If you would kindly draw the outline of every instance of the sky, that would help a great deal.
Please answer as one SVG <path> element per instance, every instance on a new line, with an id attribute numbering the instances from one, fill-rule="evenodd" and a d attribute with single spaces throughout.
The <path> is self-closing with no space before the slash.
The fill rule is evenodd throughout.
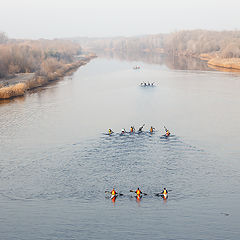
<path id="1" fill-rule="evenodd" d="M 1 0 L 0 7 L 0 32 L 5 32 L 9 38 L 30 38 L 34 39 L 43 38 L 82 37 L 100 37 L 131 36 L 161 33 L 168 33 L 180 30 L 202 29 L 215 30 L 240 30 L 240 13 L 239 15 L 240 4 L 240 0 L 230 0 L 226 1 L 220 0 L 141 0 L 51 0 Z"/>

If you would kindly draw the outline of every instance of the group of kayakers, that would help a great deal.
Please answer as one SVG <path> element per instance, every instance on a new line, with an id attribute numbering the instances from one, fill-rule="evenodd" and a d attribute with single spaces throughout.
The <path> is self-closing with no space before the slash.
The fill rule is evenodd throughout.
<path id="1" fill-rule="evenodd" d="M 142 197 L 142 195 L 148 195 L 147 193 L 143 193 L 139 188 L 139 186 L 136 191 L 132 190 L 130 190 L 130 192 L 134 192 L 136 194 L 135 196 L 137 200 L 140 200 Z M 160 193 L 155 193 L 156 196 L 159 196 L 162 197 L 165 201 L 168 197 L 168 191 L 165 187 Z M 120 196 L 119 195 L 119 192 L 118 194 L 114 188 L 113 188 L 111 192 L 110 191 L 111 195 L 111 198 L 114 202 L 116 198 L 116 197 Z M 120 195 L 124 195 L 122 194 L 120 194 Z"/>
<path id="2" fill-rule="evenodd" d="M 155 86 L 153 81 L 151 84 L 150 82 L 146 83 L 147 82 L 142 82 L 140 85 L 140 86 L 145 87 L 151 87 Z"/>
<path id="3" fill-rule="evenodd" d="M 168 191 L 165 187 L 160 193 L 155 193 L 156 196 L 161 196 L 165 201 L 168 197 Z M 136 195 L 136 199 L 139 200 L 142 198 L 142 195 L 147 195 L 147 194 L 142 192 L 138 187 L 136 191 L 132 190 L 130 190 L 130 192 L 134 192 Z M 116 192 L 114 188 L 113 188 L 111 192 L 111 198 L 113 202 L 115 202 L 117 196 L 118 198 L 119 194 L 120 196 L 124 195 Z M 164 126 L 165 132 L 164 136 L 167 137 L 171 136 L 170 135 L 170 131 Z M 131 134 L 134 134 L 136 131 L 134 126 L 131 126 L 130 128 L 130 132 L 127 133 Z M 140 133 L 143 131 L 143 127 L 146 125 L 144 124 L 141 126 L 140 126 L 137 132 Z M 151 134 L 152 133 L 156 130 L 155 129 L 152 125 L 149 130 Z M 121 136 L 122 135 L 128 132 L 126 131 L 124 127 L 121 132 Z M 112 129 L 109 129 L 108 132 L 109 136 L 110 135 L 114 133 Z"/>
<path id="4" fill-rule="evenodd" d="M 135 127 L 133 126 L 130 127 L 130 132 L 127 132 L 125 128 L 124 127 L 121 131 L 121 135 L 126 134 L 124 133 L 128 133 L 132 134 L 136 132 Z M 164 125 L 165 133 L 164 135 L 167 137 L 170 135 L 170 132 Z M 143 127 L 146 125 L 144 124 L 141 126 L 140 126 L 137 132 L 138 133 L 144 132 L 143 131 Z M 149 132 L 152 133 L 155 131 L 155 128 L 152 126 L 151 125 Z M 110 135 L 114 133 L 112 129 L 109 128 L 108 133 Z"/>

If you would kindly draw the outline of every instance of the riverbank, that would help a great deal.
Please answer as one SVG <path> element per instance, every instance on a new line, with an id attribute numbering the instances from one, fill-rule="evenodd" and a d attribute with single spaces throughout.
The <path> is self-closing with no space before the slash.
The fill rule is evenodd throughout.
<path id="1" fill-rule="evenodd" d="M 202 60 L 207 61 L 207 63 L 209 67 L 219 71 L 225 71 L 232 72 L 230 71 L 236 72 L 240 71 L 240 58 L 224 58 L 220 57 L 216 54 L 200 54 L 199 58 Z"/>
<path id="2" fill-rule="evenodd" d="M 216 53 L 212 53 L 196 54 L 190 54 L 190 53 L 186 51 L 184 52 L 177 52 L 173 55 L 175 56 L 178 57 L 183 57 L 199 59 L 207 62 L 208 67 L 209 67 L 215 70 L 220 71 L 235 72 L 239 72 L 240 70 L 240 58 L 224 58 L 220 56 Z M 162 53 L 168 56 L 170 56 L 172 55 L 165 52 L 162 49 Z"/>
<path id="3" fill-rule="evenodd" d="M 198 30 L 189 30 L 177 31 L 167 34 L 154 34 L 131 37 L 99 38 L 74 38 L 73 40 L 81 45 L 85 49 L 91 49 L 91 51 L 104 50 L 111 52 L 118 52 L 123 55 L 129 55 L 132 53 L 143 53 L 164 54 L 170 57 L 175 56 L 180 57 L 184 56 L 185 57 L 201 59 L 206 61 L 210 68 L 220 71 L 240 71 L 240 31 L 213 31 L 197 29 Z"/>
<path id="4" fill-rule="evenodd" d="M 90 54 L 77 56 L 75 61 L 73 63 L 63 64 L 54 72 L 49 72 L 48 74 L 44 75 L 40 75 L 36 73 L 25 73 L 17 74 L 13 77 L 6 79 L 0 79 L 0 99 L 8 99 L 16 97 L 26 95 L 27 91 L 35 88 L 43 86 L 53 81 L 55 81 L 67 75 L 70 75 L 80 67 L 86 64 L 92 59 L 96 57 L 96 55 L 91 53 Z"/>
<path id="5" fill-rule="evenodd" d="M 191 54 L 187 52 L 178 52 L 174 54 L 174 56 L 179 57 L 183 57 L 199 59 L 204 61 L 207 62 L 208 67 L 218 71 L 231 72 L 239 72 L 240 70 L 240 58 L 224 58 L 220 56 L 216 53 L 212 53 L 196 54 Z M 162 53 L 168 56 L 171 56 L 171 54 L 165 53 L 163 49 Z"/>
<path id="6" fill-rule="evenodd" d="M 240 59 L 238 58 L 232 58 L 228 59 L 224 58 L 220 59 L 222 58 L 213 58 L 208 61 L 208 65 L 212 65 L 211 66 L 216 68 L 216 69 L 221 71 L 222 68 L 223 72 L 225 69 L 236 71 L 234 70 L 240 70 Z"/>

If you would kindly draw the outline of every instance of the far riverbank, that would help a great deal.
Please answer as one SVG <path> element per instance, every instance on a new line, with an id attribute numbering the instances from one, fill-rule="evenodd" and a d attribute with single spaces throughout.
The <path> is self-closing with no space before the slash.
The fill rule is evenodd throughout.
<path id="1" fill-rule="evenodd" d="M 95 38 L 82 38 L 80 37 L 71 39 L 78 43 L 85 49 L 91 49 L 92 51 L 101 50 L 99 51 L 118 52 L 124 55 L 139 52 L 143 53 L 158 54 L 165 54 L 168 58 L 183 57 L 201 59 L 208 63 L 209 68 L 222 71 L 240 71 L 240 31 L 217 31 L 201 30 L 188 30 L 178 31 L 167 34 L 154 34 L 130 37 Z"/>

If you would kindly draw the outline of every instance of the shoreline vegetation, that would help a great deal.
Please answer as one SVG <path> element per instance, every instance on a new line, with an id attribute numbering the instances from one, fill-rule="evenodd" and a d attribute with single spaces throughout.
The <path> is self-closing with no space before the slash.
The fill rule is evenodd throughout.
<path id="1" fill-rule="evenodd" d="M 181 31 L 168 34 L 161 34 L 145 35 L 137 37 L 127 37 L 105 38 L 75 38 L 71 40 L 81 44 L 85 48 L 94 51 L 104 50 L 107 52 L 116 52 L 127 53 L 141 51 L 141 52 L 163 54 L 170 56 L 174 56 L 181 57 L 181 56 L 200 59 L 206 61 L 210 68 L 222 71 L 240 71 L 240 31 L 219 31 L 197 30 Z"/>
<path id="2" fill-rule="evenodd" d="M 84 53 L 80 45 L 71 41 L 63 40 L 47 40 L 43 39 L 37 40 L 16 40 L 8 39 L 5 34 L 0 32 L 0 99 L 8 99 L 24 95 L 29 90 L 46 85 L 51 82 L 59 79 L 74 72 L 76 69 L 90 61 L 93 58 L 97 56 L 92 53 Z"/>

